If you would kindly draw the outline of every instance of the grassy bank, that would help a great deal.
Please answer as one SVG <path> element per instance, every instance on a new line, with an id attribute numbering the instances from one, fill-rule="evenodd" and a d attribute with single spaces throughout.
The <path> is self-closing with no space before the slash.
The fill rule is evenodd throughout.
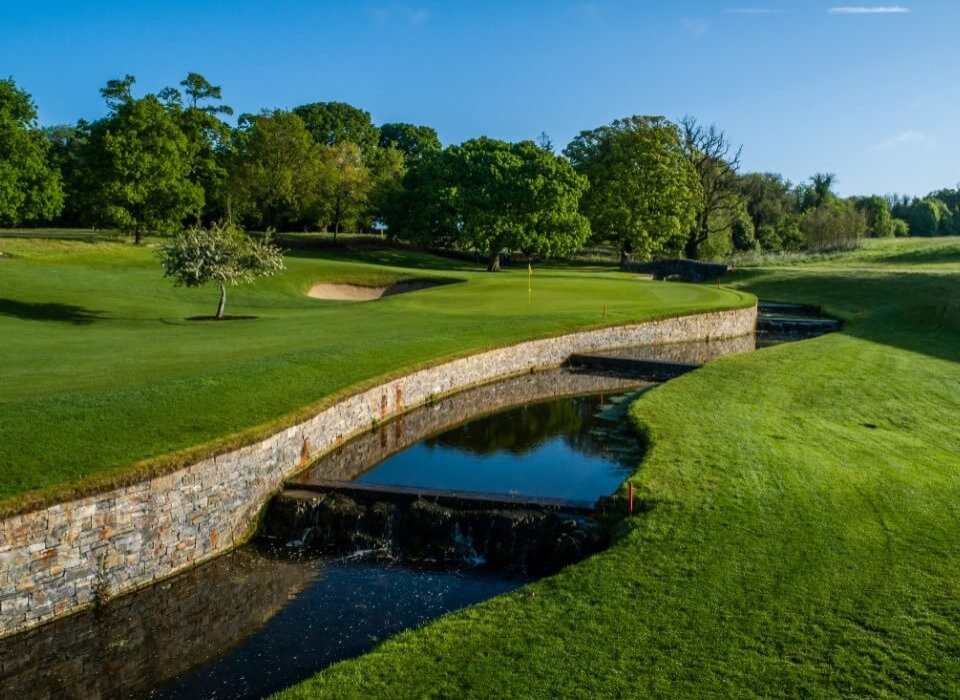
<path id="1" fill-rule="evenodd" d="M 404 251 L 297 253 L 288 255 L 285 273 L 249 287 L 228 290 L 227 313 L 256 318 L 216 323 L 185 320 L 215 312 L 216 290 L 177 289 L 163 277 L 153 250 L 120 243 L 13 239 L 0 241 L 0 317 L 0 512 L 67 496 L 87 488 L 122 483 L 267 434 L 330 403 L 345 392 L 422 365 L 496 346 L 583 328 L 751 304 L 752 297 L 715 288 L 645 282 L 602 268 L 536 269 L 529 300 L 526 268 L 491 276 L 470 265 Z M 305 293 L 318 280 L 374 285 L 422 277 L 451 279 L 459 283 L 362 304 L 311 299 Z"/>
<path id="2" fill-rule="evenodd" d="M 393 638 L 364 657 L 335 666 L 284 694 L 284 698 L 320 697 L 956 697 L 960 669 L 960 368 L 960 242 L 894 241 L 848 255 L 738 271 L 733 284 L 762 298 L 823 304 L 848 322 L 843 333 L 724 359 L 646 393 L 630 410 L 651 443 L 634 480 L 650 511 L 621 523 L 612 548 L 555 576 Z"/>

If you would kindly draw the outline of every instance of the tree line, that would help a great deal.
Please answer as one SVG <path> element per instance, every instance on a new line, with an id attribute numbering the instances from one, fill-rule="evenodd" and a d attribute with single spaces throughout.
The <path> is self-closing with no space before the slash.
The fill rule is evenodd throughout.
<path id="1" fill-rule="evenodd" d="M 865 237 L 960 234 L 960 191 L 945 189 L 917 199 L 894 195 L 841 198 L 834 193 L 835 175 L 822 172 L 797 185 L 774 173 L 741 173 L 740 150 L 721 129 L 687 116 L 675 123 L 662 117 L 632 116 L 580 133 L 559 154 L 545 133 L 539 140 L 513 143 L 482 137 L 444 148 L 434 128 L 406 123 L 374 124 L 368 112 L 345 103 L 320 102 L 238 116 L 235 127 L 225 121 L 234 111 L 223 103 L 221 88 L 192 72 L 176 86 L 136 97 L 134 76 L 110 81 L 101 90 L 108 113 L 98 121 L 40 128 L 33 99 L 10 79 L 0 81 L 0 226 L 81 226 L 118 229 L 135 237 L 224 223 L 253 230 L 386 231 L 389 236 L 424 246 L 476 251 L 488 256 L 490 269 L 497 269 L 503 249 L 542 255 L 565 255 L 589 244 L 615 246 L 623 259 L 662 256 L 721 259 L 739 251 L 774 251 L 850 247 Z"/>

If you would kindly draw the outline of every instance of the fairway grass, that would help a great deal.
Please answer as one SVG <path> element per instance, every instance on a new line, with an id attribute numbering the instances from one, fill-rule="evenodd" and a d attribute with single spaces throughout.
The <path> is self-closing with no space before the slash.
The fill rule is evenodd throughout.
<path id="1" fill-rule="evenodd" d="M 724 358 L 644 394 L 629 411 L 648 442 L 648 452 L 633 480 L 646 509 L 618 524 L 611 548 L 554 576 L 392 638 L 361 658 L 340 663 L 280 696 L 284 698 L 341 697 L 957 697 L 960 692 L 960 379 L 960 249 L 955 240 L 891 242 L 849 255 L 773 269 L 740 269 L 732 283 L 765 299 L 819 304 L 847 321 L 843 333 Z"/>
<path id="2" fill-rule="evenodd" d="M 163 278 L 154 250 L 146 246 L 54 240 L 0 239 L 0 270 L 0 514 L 136 480 L 263 437 L 311 415 L 345 395 L 410 370 L 501 345 L 588 328 L 754 304 L 751 294 L 700 286 L 645 282 L 609 269 L 582 267 L 536 268 L 529 294 L 526 268 L 495 275 L 478 271 L 476 267 L 427 255 L 391 250 L 361 253 L 290 253 L 285 273 L 248 287 L 228 289 L 226 314 L 256 318 L 225 323 L 188 321 L 189 317 L 210 316 L 216 308 L 216 289 L 179 289 Z M 318 281 L 380 287 L 412 279 L 436 279 L 455 283 L 363 303 L 310 299 L 306 293 Z"/>

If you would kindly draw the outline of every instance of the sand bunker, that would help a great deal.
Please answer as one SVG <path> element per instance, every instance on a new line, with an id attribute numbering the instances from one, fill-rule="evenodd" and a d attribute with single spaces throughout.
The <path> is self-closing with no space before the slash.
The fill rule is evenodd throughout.
<path id="1" fill-rule="evenodd" d="M 420 290 L 444 284 L 445 282 L 437 280 L 411 280 L 384 287 L 368 287 L 348 284 L 320 283 L 313 285 L 309 291 L 308 296 L 319 299 L 345 301 L 366 301 L 379 299 L 387 296 Z"/>

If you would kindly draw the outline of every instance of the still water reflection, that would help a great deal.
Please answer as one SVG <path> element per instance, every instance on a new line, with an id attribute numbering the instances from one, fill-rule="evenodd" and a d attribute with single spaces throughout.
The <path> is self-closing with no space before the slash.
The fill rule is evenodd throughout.
<path id="1" fill-rule="evenodd" d="M 357 478 L 358 482 L 486 492 L 509 493 L 579 500 L 591 502 L 614 491 L 636 466 L 636 450 L 627 456 L 621 448 L 636 441 L 610 439 L 610 431 L 620 427 L 618 406 L 621 396 L 599 395 L 557 399 L 525 405 L 464 423 L 398 452 Z"/>
<path id="2" fill-rule="evenodd" d="M 452 610 L 483 600 L 521 585 L 524 581 L 470 570 L 430 570 L 370 559 L 335 560 L 306 557 L 260 545 L 249 545 L 162 584 L 119 599 L 98 612 L 83 613 L 0 643 L 0 698 L 34 699 L 139 698 L 259 698 L 306 678 L 330 663 L 362 653 L 384 638 Z"/>

